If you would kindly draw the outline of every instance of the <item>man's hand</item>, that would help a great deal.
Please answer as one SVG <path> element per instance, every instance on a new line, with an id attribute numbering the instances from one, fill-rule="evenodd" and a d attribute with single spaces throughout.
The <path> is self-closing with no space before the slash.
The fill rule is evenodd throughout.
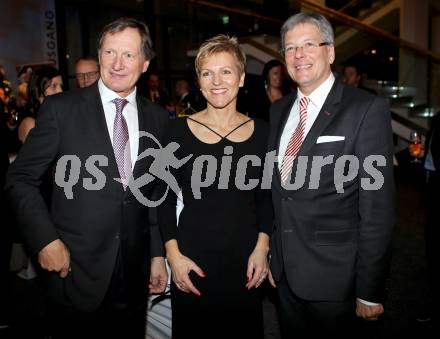
<path id="1" fill-rule="evenodd" d="M 168 277 L 168 273 L 166 268 L 165 259 L 164 257 L 153 257 L 151 260 L 150 276 L 149 291 L 150 294 L 155 294 L 164 292 L 167 285 Z"/>
<path id="2" fill-rule="evenodd" d="M 378 318 L 384 311 L 383 304 L 373 305 L 372 306 L 364 304 L 358 300 L 356 302 L 356 315 L 366 320 L 371 321 L 378 320 Z"/>
<path id="3" fill-rule="evenodd" d="M 51 271 L 59 272 L 60 278 L 65 278 L 68 274 L 70 270 L 70 254 L 66 246 L 60 239 L 56 239 L 47 245 L 39 252 L 38 257 L 38 261 L 43 269 Z"/>

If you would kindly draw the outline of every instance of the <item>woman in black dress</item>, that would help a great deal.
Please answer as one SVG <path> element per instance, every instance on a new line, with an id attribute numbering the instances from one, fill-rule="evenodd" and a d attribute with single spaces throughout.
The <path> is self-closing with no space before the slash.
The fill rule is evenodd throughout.
<path id="1" fill-rule="evenodd" d="M 196 59 L 196 67 L 202 93 L 207 100 L 207 108 L 187 118 L 174 121 L 171 126 L 171 139 L 180 145 L 175 155 L 180 159 L 192 155 L 187 163 L 173 172 L 182 190 L 184 206 L 177 224 L 176 217 L 176 196 L 169 194 L 165 203 L 160 209 L 162 232 L 169 262 L 172 270 L 173 282 L 171 286 L 173 338 L 263 338 L 263 330 L 261 297 L 259 287 L 267 276 L 269 269 L 267 259 L 272 222 L 272 207 L 269 190 L 260 189 L 261 180 L 266 152 L 268 125 L 260 120 L 253 120 L 236 111 L 237 94 L 244 81 L 245 57 L 235 38 L 220 35 L 208 40 L 201 46 Z"/>

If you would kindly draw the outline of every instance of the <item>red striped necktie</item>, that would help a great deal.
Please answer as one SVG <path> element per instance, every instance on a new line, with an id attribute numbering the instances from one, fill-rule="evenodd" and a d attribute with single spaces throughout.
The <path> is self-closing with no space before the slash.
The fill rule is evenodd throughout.
<path id="1" fill-rule="evenodd" d="M 280 173 L 282 182 L 285 183 L 289 177 L 292 167 L 295 158 L 301 146 L 304 136 L 305 127 L 307 119 L 307 110 L 310 100 L 309 98 L 305 96 L 301 98 L 299 107 L 300 109 L 300 120 L 295 130 L 290 139 L 283 159 L 281 168 Z"/>

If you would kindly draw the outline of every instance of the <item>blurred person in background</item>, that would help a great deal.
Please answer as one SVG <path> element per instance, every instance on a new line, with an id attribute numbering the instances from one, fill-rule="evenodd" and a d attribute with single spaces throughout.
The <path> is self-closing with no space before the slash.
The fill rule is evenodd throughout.
<path id="1" fill-rule="evenodd" d="M 4 108 L 3 98 L 0 102 L 0 158 L 0 215 L 2 219 L 2 225 L 0 228 L 0 307 L 0 337 L 6 337 L 6 335 L 2 335 L 8 330 L 10 320 L 9 317 L 11 312 L 10 297 L 11 291 L 10 286 L 9 271 L 12 247 L 11 226 L 9 222 L 11 211 L 7 208 L 8 204 L 4 190 L 6 173 L 9 165 L 7 138 L 9 131 L 6 121 L 6 115 L 3 110 Z"/>
<path id="2" fill-rule="evenodd" d="M 151 101 L 160 105 L 165 108 L 166 106 L 170 104 L 170 100 L 168 95 L 165 91 L 160 88 L 160 80 L 158 74 L 154 73 L 149 73 L 147 77 L 147 98 Z"/>
<path id="3" fill-rule="evenodd" d="M 195 89 L 191 87 L 190 82 L 186 79 L 178 79 L 175 85 L 175 92 L 177 101 L 176 108 L 176 112 L 178 117 L 183 110 L 183 115 L 191 115 L 192 113 L 200 111 L 206 108 L 206 100 L 199 89 Z"/>
<path id="4" fill-rule="evenodd" d="M 264 82 L 267 99 L 272 103 L 280 99 L 289 92 L 288 91 L 285 86 L 285 79 L 286 69 L 284 64 L 280 60 L 274 59 L 265 64 L 262 75 Z"/>
<path id="5" fill-rule="evenodd" d="M 285 78 L 286 70 L 284 63 L 274 58 L 265 64 L 263 70 L 261 77 L 262 83 L 261 87 L 257 88 L 256 92 L 248 101 L 250 115 L 264 120 L 269 122 L 269 112 L 271 104 L 289 93 L 290 91 L 289 87 Z"/>
<path id="6" fill-rule="evenodd" d="M 32 75 L 29 86 L 29 105 L 28 116 L 23 119 L 19 125 L 18 136 L 20 141 L 24 143 L 29 133 L 35 126 L 35 120 L 39 109 L 45 98 L 48 96 L 64 92 L 63 91 L 63 81 L 60 72 L 55 68 L 51 66 L 44 66 L 34 71 Z"/>
<path id="7" fill-rule="evenodd" d="M 80 88 L 88 87 L 94 83 L 98 80 L 100 76 L 99 67 L 99 62 L 97 58 L 92 56 L 86 56 L 78 59 L 75 64 L 75 73 L 77 86 Z"/>
<path id="8" fill-rule="evenodd" d="M 19 110 L 9 82 L 4 74 L 4 69 L 2 72 L 0 67 L 0 117 L 4 143 L 8 153 L 16 153 L 20 146 L 17 133 L 17 127 L 19 119 Z"/>
<path id="9" fill-rule="evenodd" d="M 373 94 L 377 94 L 374 90 L 364 86 L 362 80 L 362 75 L 359 66 L 353 63 L 348 63 L 344 65 L 343 72 L 343 82 L 354 87 L 365 90 Z"/>

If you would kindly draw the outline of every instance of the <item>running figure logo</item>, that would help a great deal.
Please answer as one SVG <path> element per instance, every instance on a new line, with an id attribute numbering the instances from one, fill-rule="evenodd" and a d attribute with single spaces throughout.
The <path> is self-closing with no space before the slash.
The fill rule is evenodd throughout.
<path id="1" fill-rule="evenodd" d="M 155 136 L 142 130 L 139 134 L 139 139 L 142 137 L 147 137 L 154 141 L 158 148 L 148 148 L 139 155 L 138 160 L 140 160 L 148 156 L 154 157 L 150 166 L 149 171 L 145 173 L 136 179 L 134 179 L 132 173 L 128 184 L 129 188 L 137 200 L 145 206 L 150 207 L 157 207 L 164 201 L 170 188 L 177 196 L 180 190 L 180 189 L 176 179 L 170 171 L 170 168 L 178 169 L 186 163 L 194 154 L 190 154 L 182 159 L 177 159 L 174 153 L 180 146 L 178 143 L 174 142 L 169 143 L 166 147 L 162 147 L 162 146 Z M 156 178 L 161 180 L 168 185 L 165 192 L 161 198 L 155 201 L 152 201 L 145 197 L 139 189 L 148 184 Z M 120 180 L 119 178 L 114 180 Z"/>

